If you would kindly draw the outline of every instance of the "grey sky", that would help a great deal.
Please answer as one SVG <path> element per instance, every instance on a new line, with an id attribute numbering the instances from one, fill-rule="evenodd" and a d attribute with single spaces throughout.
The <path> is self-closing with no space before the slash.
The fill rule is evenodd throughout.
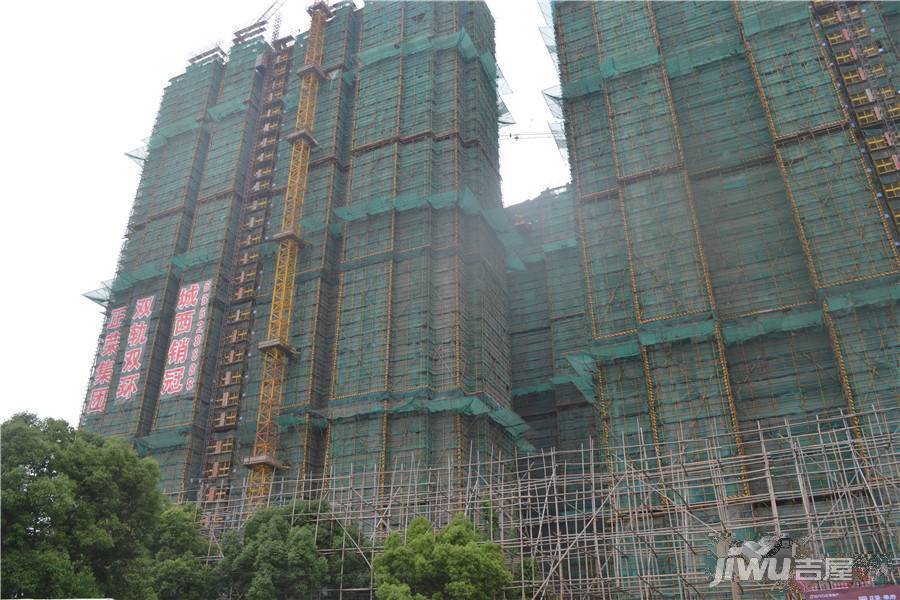
<path id="1" fill-rule="evenodd" d="M 77 422 L 102 321 L 101 309 L 80 295 L 112 276 L 140 173 L 139 167 L 122 155 L 149 135 L 166 80 L 182 72 L 189 57 L 222 39 L 226 48 L 234 30 L 251 22 L 268 7 L 269 1 L 207 0 L 182 1 L 162 0 L 155 2 L 3 2 L 0 14 L 7 26 L 2 39 L 4 124 L 0 141 L 5 198 L 3 249 L 6 264 L 2 298 L 4 329 L 1 360 L 5 392 L 0 403 L 0 419 L 24 410 Z M 502 129 L 501 136 L 518 132 L 549 132 L 541 90 L 557 83 L 556 73 L 536 27 L 543 23 L 536 0 L 489 0 L 497 25 L 497 59 L 514 93 L 504 98 L 518 124 Z M 507 206 L 535 196 L 543 189 L 567 182 L 568 170 L 550 137 L 513 140 L 500 138 L 504 201 Z M 305 1 L 289 0 L 283 12 L 282 35 L 306 28 Z"/>

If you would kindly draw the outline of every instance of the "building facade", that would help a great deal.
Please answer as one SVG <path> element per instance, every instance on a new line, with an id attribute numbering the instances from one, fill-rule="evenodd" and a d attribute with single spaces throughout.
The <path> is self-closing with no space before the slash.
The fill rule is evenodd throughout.
<path id="1" fill-rule="evenodd" d="M 397 463 L 439 463 L 469 450 L 492 452 L 520 445 L 524 424 L 511 410 L 505 235 L 509 234 L 500 202 L 493 20 L 484 3 L 398 2 L 313 7 L 313 29 L 301 35 L 267 44 L 258 28 L 238 32 L 228 56 L 218 50 L 199 55 L 165 90 L 114 282 L 81 425 L 88 430 L 126 438 L 161 464 L 166 491 L 189 490 L 209 502 L 228 500 L 232 486 L 258 470 L 286 478 L 326 470 L 379 472 Z M 282 373 L 272 379 L 269 356 Z"/>
<path id="2" fill-rule="evenodd" d="M 895 5 L 876 3 L 625 3 L 559 2 L 553 12 L 561 82 L 559 94 L 572 173 L 572 186 L 507 209 L 522 232 L 528 251 L 527 270 L 510 275 L 514 406 L 531 426 L 534 443 L 542 447 L 576 448 L 593 434 L 602 444 L 656 447 L 682 439 L 688 447 L 727 433 L 732 439 L 722 455 L 737 458 L 748 449 L 740 430 L 777 423 L 788 417 L 894 407 L 900 386 L 897 356 L 898 237 L 900 158 L 896 125 L 900 115 L 896 44 L 900 16 Z"/>
<path id="3" fill-rule="evenodd" d="M 127 438 L 162 465 L 164 488 L 209 502 L 227 502 L 253 472 L 297 480 L 311 473 L 361 473 L 377 480 L 397 465 L 462 463 L 462 456 L 579 448 L 591 439 L 610 473 L 617 470 L 614 447 L 649 453 L 661 466 L 667 443 L 703 454 L 705 439 L 723 440 L 716 451 L 735 465 L 756 449 L 744 431 L 792 417 L 890 408 L 898 399 L 898 234 L 900 153 L 897 57 L 900 11 L 890 3 L 556 3 L 553 12 L 572 184 L 503 210 L 500 201 L 493 20 L 483 2 L 373 2 L 358 10 L 348 3 L 318 8 L 321 24 L 308 33 L 268 44 L 255 29 L 238 33 L 231 51 L 200 54 L 165 90 L 119 262 L 82 419 L 82 428 Z M 756 492 L 737 465 L 727 474 L 729 494 Z"/>

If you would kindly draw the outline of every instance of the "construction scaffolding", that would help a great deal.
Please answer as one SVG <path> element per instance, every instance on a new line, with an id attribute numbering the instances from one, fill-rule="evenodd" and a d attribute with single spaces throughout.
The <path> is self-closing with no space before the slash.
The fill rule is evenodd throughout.
<path id="1" fill-rule="evenodd" d="M 483 2 L 392 2 L 315 4 L 311 31 L 267 42 L 261 23 L 240 31 L 227 54 L 217 47 L 196 56 L 164 92 L 115 278 L 81 424 L 88 429 L 125 438 L 161 464 L 164 489 L 182 501 L 201 501 L 214 553 L 222 532 L 236 528 L 259 506 L 325 497 L 331 514 L 368 532 L 367 560 L 387 535 L 421 513 L 440 525 L 461 510 L 486 526 L 518 568 L 517 592 L 524 597 L 713 597 L 732 593 L 704 587 L 713 549 L 707 534 L 749 536 L 775 531 L 809 538 L 818 553 L 896 552 L 897 423 L 900 275 L 896 227 L 900 174 L 896 74 L 900 3 L 557 2 L 545 11 L 554 32 L 561 86 L 547 97 L 564 121 L 573 183 L 504 209 L 500 197 L 497 78 L 493 18 Z M 372 591 L 335 590 L 341 597 Z"/>
<path id="2" fill-rule="evenodd" d="M 225 470 L 226 465 L 204 465 L 204 457 L 210 437 L 207 433 L 212 415 L 205 394 L 216 387 L 214 368 L 220 358 L 217 351 L 233 292 L 231 283 L 235 274 L 234 257 L 237 233 L 240 229 L 255 127 L 258 119 L 263 76 L 257 65 L 269 48 L 261 35 L 244 38 L 232 48 L 224 68 L 216 104 L 207 110 L 210 137 L 199 186 L 198 202 L 193 212 L 193 224 L 186 252 L 171 259 L 180 271 L 179 285 L 167 309 L 171 310 L 169 340 L 156 342 L 163 348 L 156 414 L 149 434 L 141 440 L 140 447 L 153 455 L 161 467 L 164 487 L 173 488 L 203 476 L 210 470 Z"/>
<path id="3" fill-rule="evenodd" d="M 237 32 L 228 54 L 216 47 L 193 58 L 184 74 L 173 79 L 163 99 L 109 304 L 112 340 L 129 338 L 132 306 L 153 297 L 153 310 L 139 321 L 145 349 L 100 340 L 97 365 L 105 375 L 91 385 L 82 424 L 89 429 L 125 437 L 161 464 L 165 490 L 193 490 L 203 480 L 203 498 L 212 503 L 226 500 L 244 465 L 253 472 L 261 500 L 275 478 L 362 464 L 386 466 L 397 457 L 425 454 L 436 462 L 474 442 L 485 449 L 522 447 L 523 421 L 511 410 L 506 270 L 517 261 L 510 244 L 514 234 L 499 201 L 498 105 L 492 16 L 484 3 L 377 2 L 361 10 L 346 2 L 313 5 L 311 31 L 268 43 L 262 22 Z M 123 370 L 132 392 L 116 399 L 117 379 L 128 353 L 144 352 L 140 380 Z"/>
<path id="4" fill-rule="evenodd" d="M 192 58 L 186 72 L 170 80 L 163 96 L 153 133 L 148 142 L 148 151 L 107 304 L 107 325 L 101 338 L 81 426 L 106 434 L 131 439 L 148 437 L 154 430 L 174 428 L 155 439 L 167 450 L 177 446 L 180 457 L 163 458 L 165 478 L 182 481 L 187 456 L 196 451 L 197 438 L 202 444 L 204 415 L 195 414 L 195 406 L 187 393 L 183 409 L 160 408 L 158 402 L 180 279 L 189 268 L 215 279 L 230 226 L 232 197 L 228 194 L 227 176 L 240 168 L 233 132 L 246 124 L 244 108 L 235 116 L 233 94 L 252 87 L 252 80 L 245 77 L 246 55 L 255 51 L 252 45 L 235 48 L 233 65 L 226 69 L 224 55 L 218 47 Z M 204 165 L 209 165 L 211 178 L 203 178 Z M 205 213 L 205 218 L 194 220 L 197 213 Z"/>
<path id="5" fill-rule="evenodd" d="M 878 3 L 851 6 L 844 2 L 814 2 L 817 36 L 828 49 L 830 70 L 835 89 L 841 99 L 845 115 L 852 118 L 859 130 L 854 139 L 867 160 L 867 177 L 877 196 L 882 200 L 895 228 L 900 228 L 900 124 L 900 94 L 898 90 L 897 53 L 898 25 L 900 21 L 900 7 L 890 4 L 883 6 Z"/>
<path id="6" fill-rule="evenodd" d="M 388 534 L 404 531 L 412 519 L 423 515 L 436 525 L 446 524 L 456 513 L 465 513 L 487 537 L 501 546 L 517 577 L 511 591 L 520 598 L 770 598 L 799 597 L 798 589 L 776 590 L 771 582 L 709 587 L 717 558 L 724 555 L 729 539 L 752 540 L 770 534 L 791 538 L 814 557 L 896 556 L 900 542 L 897 513 L 900 506 L 897 432 L 900 425 L 900 409 L 781 420 L 777 423 L 750 425 L 740 433 L 746 441 L 743 457 L 730 456 L 731 434 L 695 439 L 685 429 L 661 445 L 662 468 L 649 441 L 633 446 L 622 436 L 605 456 L 593 437 L 576 449 L 487 459 L 472 446 L 461 464 L 450 454 L 444 466 L 396 463 L 384 473 L 367 465 L 356 471 L 276 481 L 268 501 L 270 506 L 294 506 L 307 520 L 332 519 L 345 525 L 345 532 L 362 530 L 364 543 L 348 534 L 329 552 L 361 555 L 370 566 Z M 254 510 L 249 496 L 241 494 L 207 515 L 210 559 L 219 557 L 222 535 L 241 526 Z M 372 589 L 360 589 L 355 578 L 352 587 L 326 590 L 324 597 L 371 598 Z M 743 473 L 749 488 L 746 494 L 731 493 L 743 484 L 732 474 Z M 880 575 L 896 583 L 900 574 L 895 568 Z M 860 438 L 853 432 L 858 421 L 867 433 Z M 300 498 L 326 501 L 295 504 Z"/>
<path id="7" fill-rule="evenodd" d="M 251 456 L 244 458 L 243 464 L 251 469 L 251 495 L 259 501 L 268 494 L 276 469 L 282 465 L 277 456 L 279 432 L 275 421 L 283 403 L 288 360 L 293 350 L 289 342 L 293 312 L 298 258 L 301 246 L 299 223 L 304 206 L 311 151 L 316 142 L 313 136 L 313 125 L 320 82 L 325 78 L 320 66 L 324 53 L 326 20 L 332 12 L 323 1 L 309 8 L 312 21 L 306 46 L 303 66 L 298 73 L 301 77 L 300 97 L 295 120 L 295 129 L 285 138 L 292 144 L 288 181 L 285 189 L 281 229 L 271 237 L 278 244 L 268 325 L 266 338 L 257 343 L 262 355 L 262 363 L 255 438 Z"/>
<path id="8" fill-rule="evenodd" d="M 895 233 L 883 204 L 886 188 L 873 186 L 877 161 L 890 179 L 884 149 L 870 160 L 831 76 L 818 21 L 832 3 L 818 3 L 815 12 L 801 3 L 627 3 L 559 2 L 546 12 L 554 22 L 562 86 L 554 100 L 564 117 L 574 183 L 507 209 L 517 230 L 524 271 L 510 272 L 514 407 L 532 428 L 529 439 L 539 448 L 573 449 L 595 431 L 605 445 L 623 437 L 634 446 L 641 437 L 656 449 L 684 429 L 693 440 L 732 430 L 733 442 L 721 454 L 739 457 L 744 450 L 741 426 L 760 420 L 767 424 L 792 415 L 894 406 L 898 391 L 896 302 L 899 266 Z M 872 61 L 891 65 L 897 58 L 886 42 L 893 8 L 859 6 L 853 17 L 880 51 Z M 887 107 L 893 100 L 885 93 L 882 129 L 891 124 Z"/>
<path id="9" fill-rule="evenodd" d="M 284 96 L 289 76 L 293 52 L 293 39 L 275 40 L 273 51 L 262 54 L 256 62 L 256 69 L 264 73 L 261 95 L 256 138 L 253 142 L 250 175 L 244 179 L 244 199 L 232 251 L 229 282 L 220 342 L 218 371 L 214 379 L 214 395 L 207 425 L 208 434 L 202 475 L 204 479 L 203 501 L 212 502 L 227 499 L 230 493 L 229 480 L 236 468 L 237 432 L 242 397 L 249 374 L 247 367 L 253 350 L 249 343 L 257 306 L 258 282 L 261 278 L 264 264 L 263 250 L 269 222 L 273 167 L 279 151 L 277 140 L 284 122 Z"/>
<path id="10" fill-rule="evenodd" d="M 446 455 L 461 453 L 471 439 L 482 445 L 513 447 L 521 421 L 510 411 L 508 347 L 503 343 L 507 326 L 505 276 L 507 251 L 501 238 L 507 227 L 499 200 L 496 73 L 491 14 L 482 3 L 427 3 L 387 2 L 368 5 L 359 16 L 354 94 L 345 135 L 346 195 L 329 220 L 342 234 L 334 256 L 330 324 L 321 341 L 333 350 L 321 369 L 328 386 L 322 394 L 327 413 L 324 467 L 342 473 L 362 469 L 385 470 L 393 461 L 418 456 L 439 464 Z"/>

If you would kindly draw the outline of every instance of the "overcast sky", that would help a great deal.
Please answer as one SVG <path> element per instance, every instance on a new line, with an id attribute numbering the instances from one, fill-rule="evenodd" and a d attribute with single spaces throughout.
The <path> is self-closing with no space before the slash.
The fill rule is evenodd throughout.
<path id="1" fill-rule="evenodd" d="M 227 44 L 234 30 L 250 23 L 265 11 L 271 0 L 209 0 L 138 2 L 3 2 L 0 12 L 5 28 L 0 44 L 3 67 L 3 124 L 0 148 L 4 192 L 2 316 L 3 342 L 0 346 L 4 383 L 0 406 L 0 419 L 24 410 L 78 422 L 102 318 L 101 308 L 80 296 L 112 276 L 141 169 L 123 155 L 149 135 L 166 80 L 182 72 L 188 58 L 220 40 Z M 501 130 L 501 169 L 505 205 L 515 204 L 568 181 L 568 170 L 551 138 L 507 139 L 510 133 L 549 132 L 541 90 L 557 84 L 557 75 L 537 29 L 543 22 L 536 0 L 489 0 L 497 25 L 497 60 L 514 93 L 504 98 L 517 124 Z M 304 0 L 289 0 L 283 12 L 282 35 L 307 28 Z"/>

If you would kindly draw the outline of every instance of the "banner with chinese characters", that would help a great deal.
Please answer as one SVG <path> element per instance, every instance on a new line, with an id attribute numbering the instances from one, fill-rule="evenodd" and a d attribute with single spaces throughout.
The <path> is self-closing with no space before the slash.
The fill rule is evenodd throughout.
<path id="1" fill-rule="evenodd" d="M 153 308 L 155 296 L 149 296 L 136 300 L 131 317 L 131 321 L 126 340 L 126 344 L 116 392 L 116 400 L 125 402 L 133 399 L 137 396 L 145 347 L 147 342 L 149 323 Z"/>
<path id="2" fill-rule="evenodd" d="M 164 397 L 190 393 L 196 389 L 199 372 L 203 340 L 208 314 L 211 290 L 211 280 L 183 285 L 179 290 L 176 312 L 173 319 L 172 329 L 160 391 L 160 397 Z"/>
<path id="3" fill-rule="evenodd" d="M 121 342 L 121 329 L 127 314 L 127 306 L 122 306 L 111 310 L 103 329 L 105 334 L 93 368 L 88 395 L 88 402 L 86 410 L 87 414 L 103 412 L 106 406 L 116 358 Z"/>
<path id="4" fill-rule="evenodd" d="M 807 596 L 807 600 L 896 600 L 900 599 L 900 585 L 887 585 L 875 587 L 848 587 L 844 588 L 810 591 Z"/>

